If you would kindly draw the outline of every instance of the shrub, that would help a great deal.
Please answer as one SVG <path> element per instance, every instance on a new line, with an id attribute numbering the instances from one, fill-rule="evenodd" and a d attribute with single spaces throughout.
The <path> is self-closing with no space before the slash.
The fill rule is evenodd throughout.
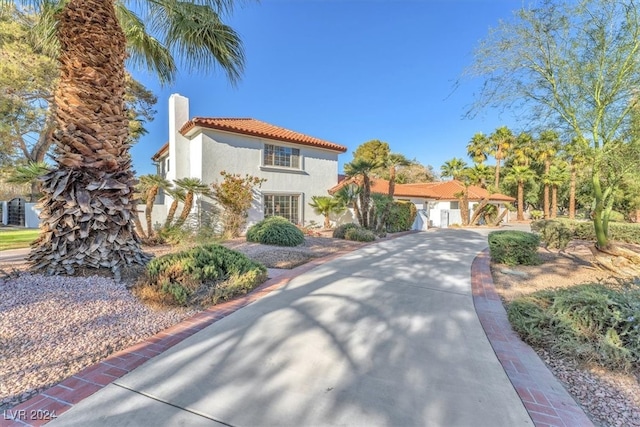
<path id="1" fill-rule="evenodd" d="M 344 239 L 348 240 L 362 242 L 368 242 L 376 240 L 376 235 L 370 230 L 360 227 L 350 228 L 346 231 Z"/>
<path id="2" fill-rule="evenodd" d="M 542 211 L 538 210 L 532 210 L 530 213 L 530 215 L 532 220 L 539 220 L 543 218 L 544 214 Z"/>
<path id="3" fill-rule="evenodd" d="M 550 248 L 565 249 L 570 241 L 574 238 L 574 229 L 566 221 L 550 220 L 545 221 L 536 221 L 531 224 L 531 229 L 539 234 L 542 241 Z"/>
<path id="4" fill-rule="evenodd" d="M 567 239 L 565 234 L 570 234 L 569 240 L 574 239 L 596 241 L 594 227 L 592 221 L 583 221 L 563 219 L 555 219 L 553 220 L 546 220 L 536 221 L 531 224 L 532 231 L 539 233 L 543 241 L 550 247 L 554 247 L 563 248 L 562 241 Z M 609 238 L 613 241 L 640 244 L 640 224 L 609 222 Z M 558 234 L 561 230 L 563 234 Z"/>
<path id="5" fill-rule="evenodd" d="M 350 229 L 359 228 L 358 224 L 352 223 L 346 223 L 348 224 L 343 224 L 337 227 L 333 230 L 333 235 L 332 233 L 333 238 L 345 239 L 346 232 Z"/>
<path id="6" fill-rule="evenodd" d="M 540 242 L 540 238 L 536 234 L 513 230 L 506 230 L 504 231 L 494 231 L 489 233 L 488 240 L 491 257 L 495 262 L 502 263 L 509 265 L 537 265 L 541 262 L 537 252 Z"/>
<path id="7" fill-rule="evenodd" d="M 529 343 L 546 348 L 554 353 L 575 358 L 581 361 L 594 361 L 609 368 L 631 370 L 640 358 L 640 289 L 627 284 L 616 288 L 600 284 L 586 284 L 569 288 L 553 290 L 546 290 L 516 299 L 508 306 L 508 316 L 515 330 Z"/>
<path id="8" fill-rule="evenodd" d="M 304 233 L 289 221 L 283 217 L 273 216 L 265 219 L 250 227 L 246 235 L 247 241 L 271 245 L 284 246 L 298 246 L 304 242 Z"/>
<path id="9" fill-rule="evenodd" d="M 194 247 L 188 250 L 155 258 L 147 265 L 145 277 L 136 287 L 135 292 L 144 300 L 172 305 L 193 305 L 214 304 L 221 300 L 227 300 L 235 296 L 247 293 L 266 279 L 266 269 L 262 264 L 252 261 L 243 254 L 216 244 Z"/>
<path id="10" fill-rule="evenodd" d="M 410 230 L 417 214 L 417 209 L 412 202 L 401 201 L 397 201 L 392 204 L 387 221 L 386 228 L 388 232 L 398 232 Z"/>

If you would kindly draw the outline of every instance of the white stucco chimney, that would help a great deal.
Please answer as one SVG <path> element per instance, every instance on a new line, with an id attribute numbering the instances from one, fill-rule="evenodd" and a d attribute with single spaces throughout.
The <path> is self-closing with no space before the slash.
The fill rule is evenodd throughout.
<path id="1" fill-rule="evenodd" d="M 189 163 L 189 147 L 188 140 L 179 133 L 180 128 L 189 120 L 189 99 L 179 94 L 172 94 L 169 98 L 169 108 L 168 112 L 169 130 L 169 169 L 167 173 L 167 179 L 172 180 L 190 176 Z"/>

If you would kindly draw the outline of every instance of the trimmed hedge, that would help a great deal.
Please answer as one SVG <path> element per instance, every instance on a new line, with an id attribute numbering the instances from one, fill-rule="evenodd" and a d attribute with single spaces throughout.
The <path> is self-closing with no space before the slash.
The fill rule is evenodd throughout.
<path id="1" fill-rule="evenodd" d="M 136 292 L 143 299 L 170 305 L 181 305 L 186 306 L 193 305 L 214 304 L 221 300 L 227 300 L 241 294 L 245 294 L 267 279 L 267 269 L 261 264 L 253 261 L 241 253 L 216 244 L 194 247 L 189 250 L 162 256 L 151 260 L 146 268 L 146 278 L 136 286 Z"/>
<path id="2" fill-rule="evenodd" d="M 370 242 L 376 240 L 376 235 L 371 231 L 361 227 L 355 228 L 350 228 L 346 231 L 345 236 L 346 240 L 362 242 Z"/>
<path id="3" fill-rule="evenodd" d="M 545 220 L 535 221 L 531 223 L 531 229 L 540 235 L 542 240 L 548 247 L 555 248 L 564 249 L 570 241 L 574 239 L 596 241 L 594 226 L 592 221 L 583 221 L 564 219 L 554 219 L 552 220 Z M 640 224 L 629 223 L 609 222 L 609 239 L 613 241 L 640 244 Z"/>
<path id="4" fill-rule="evenodd" d="M 285 246 L 298 246 L 304 242 L 304 233 L 287 219 L 277 216 L 273 216 L 263 220 L 250 227 L 246 235 L 247 241 L 270 245 Z"/>
<path id="5" fill-rule="evenodd" d="M 392 233 L 410 230 L 417 215 L 417 209 L 412 202 L 402 201 L 397 201 L 392 204 L 387 220 L 386 231 Z"/>
<path id="6" fill-rule="evenodd" d="M 488 234 L 488 238 L 490 254 L 493 261 L 509 265 L 537 265 L 541 263 L 540 257 L 538 255 L 537 250 L 540 244 L 540 237 L 535 234 L 514 230 L 505 230 L 501 231 L 494 231 Z"/>

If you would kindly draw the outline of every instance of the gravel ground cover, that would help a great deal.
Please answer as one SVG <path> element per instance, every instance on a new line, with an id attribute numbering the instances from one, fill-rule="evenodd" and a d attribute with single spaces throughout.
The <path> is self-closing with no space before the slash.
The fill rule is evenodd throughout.
<path id="1" fill-rule="evenodd" d="M 109 277 L 92 276 L 68 277 L 48 277 L 28 273 L 26 263 L 0 264 L 0 412 L 9 409 L 70 376 L 118 351 L 134 344 L 196 313 L 196 309 L 166 308 L 162 309 L 149 307 L 134 297 L 128 289 L 143 272 L 142 267 L 132 267 L 122 272 L 123 282 L 117 283 Z M 249 243 L 240 238 L 223 244 L 244 253 L 271 268 L 292 268 L 313 258 L 360 247 L 363 243 L 351 242 L 324 237 L 307 237 L 304 244 L 293 248 L 285 248 Z M 182 248 L 163 245 L 143 248 L 156 256 L 175 251 Z"/>
<path id="2" fill-rule="evenodd" d="M 592 365 L 580 365 L 573 361 L 555 356 L 540 348 L 533 348 L 557 378 L 591 418 L 594 424 L 605 427 L 614 426 L 640 426 L 640 367 L 631 373 L 616 372 Z M 593 255 L 590 249 L 592 242 L 574 241 L 565 251 L 559 251 L 540 249 L 539 253 L 545 262 L 541 265 L 509 267 L 493 263 L 491 267 L 496 290 L 506 304 L 522 294 L 528 294 L 540 289 L 566 287 L 584 283 L 592 283 L 602 281 L 613 280 L 612 273 L 592 266 Z"/>

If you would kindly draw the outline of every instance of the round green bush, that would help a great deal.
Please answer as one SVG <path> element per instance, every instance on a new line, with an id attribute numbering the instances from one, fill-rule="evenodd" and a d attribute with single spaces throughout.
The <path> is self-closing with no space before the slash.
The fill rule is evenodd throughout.
<path id="1" fill-rule="evenodd" d="M 540 244 L 540 237 L 536 234 L 515 230 L 502 230 L 489 232 L 488 239 L 491 259 L 495 262 L 513 266 L 514 265 L 538 265 L 542 262 L 536 251 Z"/>
<path id="2" fill-rule="evenodd" d="M 273 216 L 265 219 L 250 227 L 246 235 L 247 241 L 252 242 L 270 245 L 285 246 L 298 246 L 304 242 L 304 233 L 289 221 L 283 217 Z"/>
<path id="3" fill-rule="evenodd" d="M 360 227 L 357 224 L 353 223 L 346 223 L 348 224 L 343 224 L 335 228 L 332 234 L 333 238 L 345 239 L 346 232 L 351 229 L 355 229 Z"/>
<path id="4" fill-rule="evenodd" d="M 375 240 L 376 238 L 375 234 L 370 230 L 360 227 L 355 228 L 351 228 L 346 231 L 345 235 L 345 239 L 348 240 L 362 242 L 370 242 Z"/>

